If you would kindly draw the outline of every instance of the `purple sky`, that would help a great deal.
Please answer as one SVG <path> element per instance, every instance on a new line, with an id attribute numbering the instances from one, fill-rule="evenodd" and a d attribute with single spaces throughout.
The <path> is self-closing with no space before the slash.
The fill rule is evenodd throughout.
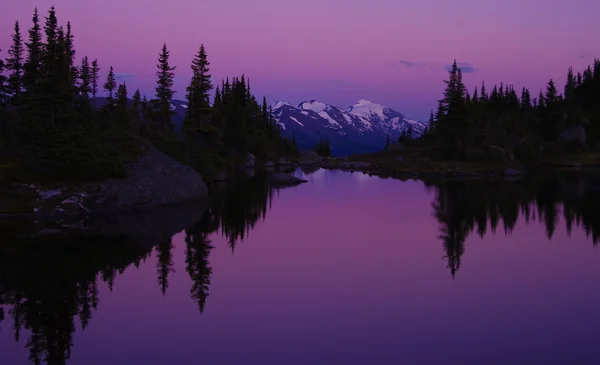
<path id="1" fill-rule="evenodd" d="M 5 50 L 9 44 L 13 22 L 18 19 L 24 28 L 29 28 L 32 9 L 37 5 L 43 14 L 54 3 L 61 24 L 70 19 L 73 26 L 78 54 L 98 59 L 105 72 L 110 64 L 130 86 L 150 95 L 153 91 L 156 59 L 163 42 L 167 42 L 172 54 L 172 63 L 177 66 L 176 97 L 181 98 L 190 73 L 189 64 L 200 43 L 205 43 L 215 80 L 244 73 L 249 76 L 255 93 L 267 96 L 272 103 L 279 99 L 295 103 L 312 99 L 346 107 L 363 98 L 389 106 L 413 118 L 426 119 L 442 91 L 446 65 L 456 58 L 474 70 L 465 74 L 465 80 L 470 89 L 483 79 L 490 84 L 505 81 L 519 87 L 527 86 L 535 93 L 552 77 L 562 84 L 569 66 L 580 70 L 600 55 L 600 45 L 594 37 L 600 33 L 600 23 L 595 22 L 600 11 L 600 2 L 593 0 L 552 1 L 532 0 L 479 1 L 475 0 L 372 0 L 368 1 L 342 0 L 308 0 L 293 2 L 278 0 L 173 0 L 168 2 L 155 0 L 100 1 L 62 0 L 19 0 L 0 13 L 0 48 Z"/>

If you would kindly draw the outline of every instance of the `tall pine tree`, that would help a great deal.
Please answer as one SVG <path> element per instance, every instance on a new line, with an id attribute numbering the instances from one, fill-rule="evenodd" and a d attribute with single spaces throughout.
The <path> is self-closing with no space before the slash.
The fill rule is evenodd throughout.
<path id="1" fill-rule="evenodd" d="M 100 68 L 97 59 L 92 60 L 91 69 L 91 90 L 92 98 L 94 105 L 95 106 L 99 85 L 98 86 Z"/>
<path id="2" fill-rule="evenodd" d="M 106 81 L 103 86 L 104 90 L 108 92 L 108 102 L 111 106 L 114 102 L 114 94 L 117 87 L 116 80 L 113 68 L 114 67 L 110 66 Z"/>
<path id="3" fill-rule="evenodd" d="M 8 84 L 8 91 L 12 98 L 13 103 L 15 105 L 23 89 L 23 66 L 24 56 L 23 41 L 20 33 L 20 29 L 18 21 L 14 24 L 14 32 L 12 38 L 13 42 L 8 52 L 11 57 L 7 59 L 5 67 L 9 71 Z"/>
<path id="4" fill-rule="evenodd" d="M 174 127 L 172 120 L 174 113 L 171 107 L 174 94 L 173 86 L 174 82 L 174 71 L 176 67 L 171 67 L 169 64 L 169 57 L 170 55 L 165 42 L 159 55 L 156 76 L 157 74 L 157 85 L 155 89 L 156 92 L 157 110 L 155 114 L 158 131 L 163 132 L 172 131 Z"/>
<path id="5" fill-rule="evenodd" d="M 38 9 L 35 8 L 32 20 L 33 24 L 31 29 L 29 31 L 29 41 L 26 45 L 27 51 L 27 57 L 24 66 L 24 73 L 23 80 L 25 88 L 28 93 L 33 93 L 39 81 L 41 66 L 41 61 L 43 50 L 42 36 L 40 23 L 39 20 Z"/>
<path id="6" fill-rule="evenodd" d="M 213 87 L 209 70 L 209 63 L 204 45 L 201 45 L 199 50 L 192 62 L 191 68 L 192 72 L 191 82 L 187 88 L 187 94 L 186 96 L 188 104 L 184 121 L 184 129 L 189 136 L 197 143 L 207 143 L 208 141 L 202 141 L 202 134 L 211 130 L 207 127 L 210 122 L 210 91 Z"/>
<path id="7" fill-rule="evenodd" d="M 79 75 L 80 81 L 79 89 L 79 93 L 84 100 L 88 101 L 92 90 L 92 74 L 87 56 L 84 56 L 81 63 Z"/>

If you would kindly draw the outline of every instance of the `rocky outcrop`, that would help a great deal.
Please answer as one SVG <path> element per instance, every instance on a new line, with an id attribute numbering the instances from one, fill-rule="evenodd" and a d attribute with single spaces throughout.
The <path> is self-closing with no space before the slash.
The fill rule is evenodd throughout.
<path id="1" fill-rule="evenodd" d="M 126 167 L 127 177 L 123 178 L 113 178 L 97 182 L 84 184 L 55 186 L 42 188 L 34 184 L 22 186 L 32 192 L 27 198 L 23 198 L 21 206 L 30 208 L 18 211 L 8 215 L 30 216 L 38 218 L 55 218 L 67 215 L 89 215 L 107 213 L 117 213 L 144 210 L 174 204 L 202 199 L 208 197 L 208 189 L 200 174 L 192 168 L 181 163 L 148 145 L 136 161 L 131 163 Z"/>
<path id="2" fill-rule="evenodd" d="M 315 151 L 311 150 L 305 150 L 300 153 L 299 158 L 299 164 L 305 166 L 309 166 L 314 165 L 320 163 L 323 159 L 323 157 L 319 156 Z"/>
<path id="3" fill-rule="evenodd" d="M 296 185 L 307 182 L 307 180 L 304 180 L 290 174 L 282 173 L 278 173 L 270 176 L 268 181 L 272 185 L 279 185 L 277 186 L 284 185 Z"/>
<path id="4" fill-rule="evenodd" d="M 149 148 L 143 152 L 138 160 L 127 167 L 127 177 L 122 179 L 111 179 L 85 187 L 88 198 L 86 204 L 89 210 L 96 211 L 119 211 L 143 208 L 149 208 L 204 198 L 208 196 L 208 190 L 200 174 L 192 168 L 182 164 L 176 160 L 153 148 Z"/>

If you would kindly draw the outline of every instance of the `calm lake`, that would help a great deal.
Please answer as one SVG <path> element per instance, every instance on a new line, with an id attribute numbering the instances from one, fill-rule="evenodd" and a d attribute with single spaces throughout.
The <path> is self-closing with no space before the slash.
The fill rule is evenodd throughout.
<path id="1" fill-rule="evenodd" d="M 590 188 L 588 181 L 574 177 L 545 180 L 442 182 L 402 181 L 340 171 L 320 170 L 296 174 L 310 181 L 297 187 L 275 190 L 268 188 L 262 173 L 217 192 L 210 208 L 191 212 L 189 228 L 166 239 L 148 230 L 136 240 L 63 240 L 22 244 L 3 240 L 0 246 L 0 364 L 130 365 L 135 364 L 324 364 L 486 364 L 600 364 L 600 251 L 595 243 L 600 234 L 600 192 Z M 167 222 L 163 219 L 151 223 L 156 227 Z"/>

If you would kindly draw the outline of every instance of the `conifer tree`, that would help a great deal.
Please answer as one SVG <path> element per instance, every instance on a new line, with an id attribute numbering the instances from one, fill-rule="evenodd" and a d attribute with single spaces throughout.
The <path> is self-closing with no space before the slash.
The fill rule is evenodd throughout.
<path id="1" fill-rule="evenodd" d="M 546 103 L 544 95 L 541 89 L 539 95 L 537 99 L 538 103 L 538 108 L 543 109 L 546 105 Z"/>
<path id="2" fill-rule="evenodd" d="M 142 101 L 141 96 L 139 89 L 137 89 L 134 93 L 131 104 L 130 114 L 130 118 L 133 129 L 136 133 L 140 134 L 140 121 Z"/>
<path id="3" fill-rule="evenodd" d="M 95 106 L 95 104 L 98 91 L 98 85 L 100 68 L 97 59 L 92 60 L 91 69 L 91 90 L 92 98 Z"/>
<path id="4" fill-rule="evenodd" d="M 191 138 L 197 143 L 201 143 L 201 137 L 203 130 L 207 131 L 207 125 L 210 121 L 210 113 L 211 109 L 209 100 L 210 96 L 209 93 L 213 86 L 211 81 L 211 77 L 209 73 L 209 63 L 205 49 L 202 44 L 192 63 L 191 67 L 192 71 L 192 78 L 190 83 L 187 88 L 187 93 L 186 97 L 188 104 L 184 121 L 184 128 Z"/>
<path id="5" fill-rule="evenodd" d="M 487 92 L 486 90 L 484 81 L 482 81 L 481 90 L 481 95 L 480 97 L 481 101 L 486 101 L 488 97 Z"/>
<path id="6" fill-rule="evenodd" d="M 110 66 L 106 81 L 103 86 L 104 90 L 108 92 L 108 102 L 111 106 L 112 105 L 114 101 L 114 93 L 117 86 L 114 71 L 112 66 Z"/>
<path id="7" fill-rule="evenodd" d="M 71 83 L 74 89 L 76 86 L 76 81 L 78 77 L 78 70 L 75 64 L 75 56 L 76 52 L 74 48 L 74 43 L 72 31 L 70 22 L 67 22 L 67 30 L 65 36 L 65 50 L 69 68 L 70 74 Z"/>
<path id="8" fill-rule="evenodd" d="M 268 127 L 270 127 L 270 118 L 269 109 L 267 105 L 266 97 L 263 96 L 263 99 L 261 111 L 262 111 L 264 120 L 265 120 L 265 125 Z"/>
<path id="9" fill-rule="evenodd" d="M 128 97 L 126 84 L 123 83 L 118 86 L 116 97 L 116 104 L 115 108 L 118 122 L 122 124 L 126 124 L 128 120 Z"/>
<path id="10" fill-rule="evenodd" d="M 57 81 L 60 65 L 59 32 L 58 23 L 54 6 L 52 6 L 48 12 L 48 15 L 44 26 L 45 40 L 45 44 L 43 45 L 42 60 L 44 81 L 48 83 L 54 83 Z"/>
<path id="11" fill-rule="evenodd" d="M 79 89 L 79 93 L 84 100 L 89 100 L 90 94 L 92 91 L 92 74 L 87 56 L 84 56 L 81 63 L 79 75 L 80 81 Z"/>
<path id="12" fill-rule="evenodd" d="M 551 79 L 548 83 L 546 90 L 545 96 L 545 100 L 547 105 L 550 105 L 558 101 L 558 94 L 557 89 L 553 80 Z"/>
<path id="13" fill-rule="evenodd" d="M 41 66 L 41 61 L 43 49 L 41 27 L 39 21 L 39 17 L 37 8 L 35 8 L 32 20 L 33 24 L 31 29 L 29 31 L 29 41 L 26 45 L 27 51 L 27 58 L 24 67 L 24 73 L 23 80 L 25 88 L 27 92 L 33 92 L 35 87 L 39 81 Z"/>
<path id="14" fill-rule="evenodd" d="M 571 66 L 568 71 L 567 79 L 567 83 L 565 85 L 564 91 L 564 95 L 565 99 L 568 99 L 573 96 L 573 93 L 576 87 L 576 80 L 573 74 L 573 70 Z"/>
<path id="15" fill-rule="evenodd" d="M 1 114 L 2 110 L 1 109 L 7 104 L 9 95 L 8 94 L 8 88 L 6 75 L 5 77 L 3 73 L 5 67 L 4 62 L 1 57 L 0 60 L 0 119 L 2 116 Z M 4 129 L 4 126 L 2 126 L 2 129 Z"/>
<path id="16" fill-rule="evenodd" d="M 5 68 L 9 71 L 8 84 L 8 91 L 12 96 L 13 104 L 15 104 L 23 89 L 23 61 L 24 56 L 23 41 L 20 33 L 20 29 L 18 21 L 14 24 L 14 32 L 12 38 L 13 42 L 8 52 L 11 57 L 6 60 Z"/>
<path id="17" fill-rule="evenodd" d="M 444 113 L 442 118 L 438 123 L 439 131 L 447 141 L 453 143 L 458 140 L 466 127 L 466 122 L 467 113 L 465 105 L 465 99 L 466 89 L 462 81 L 462 71 L 458 68 L 456 59 L 449 71 L 449 79 L 443 81 L 447 84 L 444 94 L 444 98 L 440 101 L 440 105 Z"/>
<path id="18" fill-rule="evenodd" d="M 174 113 L 171 107 L 173 96 L 175 92 L 173 91 L 174 75 L 174 71 L 176 67 L 171 67 L 169 64 L 169 59 L 170 53 L 165 42 L 159 55 L 156 76 L 157 74 L 157 85 L 155 89 L 158 109 L 155 116 L 159 125 L 157 126 L 160 132 L 165 132 L 173 130 L 173 126 L 172 117 Z"/>

